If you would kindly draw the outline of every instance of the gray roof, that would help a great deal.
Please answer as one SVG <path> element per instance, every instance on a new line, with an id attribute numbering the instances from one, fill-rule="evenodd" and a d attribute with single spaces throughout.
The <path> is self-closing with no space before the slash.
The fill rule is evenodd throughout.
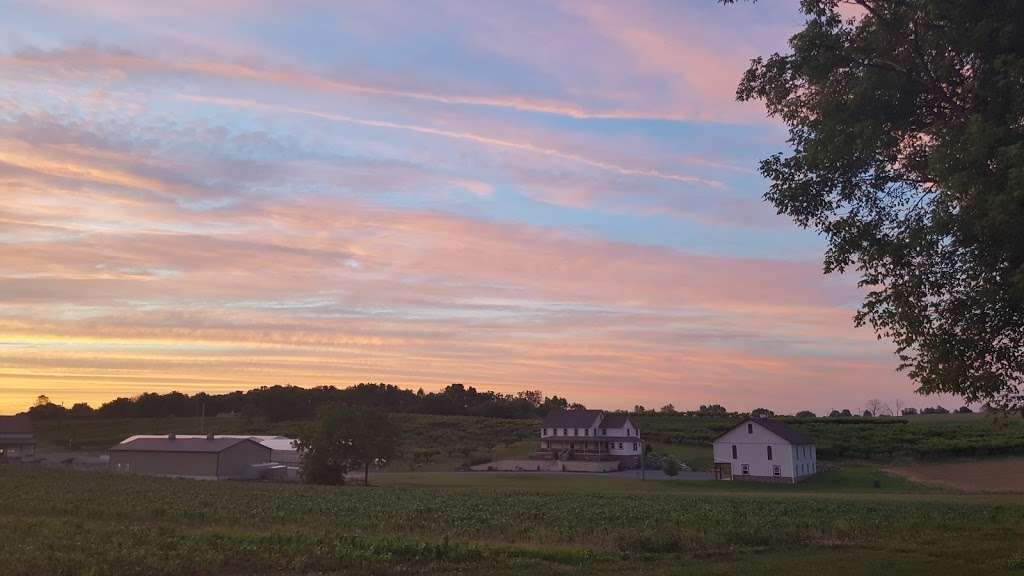
<path id="1" fill-rule="evenodd" d="M 799 445 L 814 444 L 814 440 L 805 434 L 796 430 L 777 420 L 764 418 L 760 419 L 752 419 L 753 422 L 759 424 L 778 436 L 795 445 Z"/>
<path id="2" fill-rule="evenodd" d="M 110 448 L 111 451 L 135 452 L 139 451 L 150 452 L 179 452 L 202 453 L 218 453 L 243 442 L 250 442 L 268 450 L 270 449 L 248 438 L 237 438 L 217 437 L 213 439 L 203 438 L 175 438 L 162 437 L 158 438 L 139 438 Z"/>
<path id="3" fill-rule="evenodd" d="M 32 423 L 29 417 L 25 415 L 16 415 L 14 416 L 0 416 L 0 434 L 8 434 L 31 435 L 33 431 Z"/>
<path id="4" fill-rule="evenodd" d="M 566 428 L 584 428 L 592 426 L 602 413 L 600 410 L 552 410 L 546 416 L 542 425 L 543 427 Z"/>
<path id="5" fill-rule="evenodd" d="M 605 415 L 600 426 L 602 428 L 623 428 L 629 419 L 629 415 L 624 413 L 612 413 Z"/>
<path id="6" fill-rule="evenodd" d="M 605 441 L 620 442 L 640 442 L 642 438 L 630 436 L 629 437 L 621 436 L 546 436 L 541 438 L 542 441 L 558 441 L 575 442 L 596 441 L 601 442 Z"/>

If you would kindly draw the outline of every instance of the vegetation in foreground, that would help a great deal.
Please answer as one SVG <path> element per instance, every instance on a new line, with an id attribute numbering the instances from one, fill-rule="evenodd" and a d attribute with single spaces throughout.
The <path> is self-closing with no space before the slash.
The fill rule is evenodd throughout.
<path id="1" fill-rule="evenodd" d="M 0 480 L 7 496 L 0 513 L 0 553 L 10 576 L 58 574 L 296 574 L 362 571 L 377 574 L 448 572 L 512 574 L 623 573 L 722 574 L 765 569 L 790 574 L 814 574 L 826 568 L 843 574 L 1014 573 L 1024 542 L 1024 503 L 1017 497 L 890 493 L 780 493 L 767 488 L 750 493 L 717 491 L 717 484 L 646 482 L 587 477 L 450 474 L 393 474 L 383 486 L 349 487 L 198 481 L 111 475 L 21 466 L 2 466 Z"/>

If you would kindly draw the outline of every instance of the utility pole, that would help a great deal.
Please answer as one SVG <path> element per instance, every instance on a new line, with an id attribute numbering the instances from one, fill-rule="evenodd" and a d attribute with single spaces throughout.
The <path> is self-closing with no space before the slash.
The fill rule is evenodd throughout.
<path id="1" fill-rule="evenodd" d="M 645 480 L 646 456 L 646 447 L 644 442 L 641 438 L 639 441 L 641 450 L 640 462 L 641 476 L 641 481 Z"/>

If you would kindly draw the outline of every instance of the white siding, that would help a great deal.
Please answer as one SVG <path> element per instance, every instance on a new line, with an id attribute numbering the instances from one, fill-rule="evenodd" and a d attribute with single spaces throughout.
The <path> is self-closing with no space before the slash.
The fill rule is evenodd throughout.
<path id="1" fill-rule="evenodd" d="M 642 446 L 639 441 L 627 440 L 623 439 L 621 442 L 608 440 L 611 445 L 611 447 L 608 452 L 613 455 L 640 455 Z M 620 448 L 620 443 L 622 447 Z"/>
<path id="2" fill-rule="evenodd" d="M 714 442 L 714 462 L 719 463 L 731 463 L 733 476 L 743 476 L 743 464 L 748 465 L 750 476 L 773 477 L 773 466 L 781 466 L 781 476 L 787 478 L 795 478 L 806 475 L 797 472 L 799 449 L 807 447 L 795 446 L 755 422 L 746 422 Z M 804 464 L 813 466 L 814 451 L 813 444 L 810 448 L 810 454 Z M 772 460 L 768 459 L 768 446 L 772 446 Z M 733 458 L 733 446 L 736 446 L 736 458 Z"/>

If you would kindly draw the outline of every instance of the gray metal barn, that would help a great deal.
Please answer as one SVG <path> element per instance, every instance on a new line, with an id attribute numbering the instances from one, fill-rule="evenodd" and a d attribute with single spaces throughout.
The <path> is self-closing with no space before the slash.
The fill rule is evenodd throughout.
<path id="1" fill-rule="evenodd" d="M 166 437 L 154 438 L 140 438 L 114 446 L 110 450 L 110 466 L 113 471 L 141 474 L 223 479 L 246 477 L 252 465 L 271 461 L 271 449 L 253 440 L 246 438 L 207 437 L 203 438 L 177 438 L 172 434 Z"/>
<path id="2" fill-rule="evenodd" d="M 31 421 L 28 416 L 22 415 L 15 416 L 0 416 L 0 458 L 6 458 L 13 459 L 33 456 L 36 444 Z"/>

